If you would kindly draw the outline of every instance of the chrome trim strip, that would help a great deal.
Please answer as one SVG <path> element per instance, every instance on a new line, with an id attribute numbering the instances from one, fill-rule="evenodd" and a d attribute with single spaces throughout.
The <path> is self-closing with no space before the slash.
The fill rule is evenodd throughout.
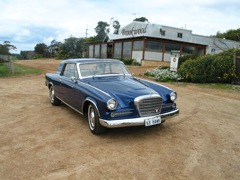
<path id="1" fill-rule="evenodd" d="M 80 83 L 86 85 L 99 91 L 108 96 L 112 98 L 113 97 L 109 94 L 105 92 L 100 89 L 93 86 L 87 83 L 82 82 L 78 81 L 78 83 Z"/>
<path id="2" fill-rule="evenodd" d="M 158 94 L 156 93 L 154 94 L 144 95 L 136 97 L 134 101 L 134 102 L 138 102 L 145 99 L 150 98 L 148 99 L 155 98 L 160 98 L 162 97 Z"/>
<path id="3" fill-rule="evenodd" d="M 157 116 L 144 117 L 128 119 L 114 120 L 105 120 L 100 118 L 99 121 L 102 126 L 109 128 L 125 127 L 136 126 L 143 126 L 144 124 L 144 120 L 149 118 L 153 118 L 158 116 L 160 115 L 155 115 Z M 177 109 L 168 113 L 160 114 L 161 118 L 161 120 L 164 120 L 170 117 L 171 117 L 175 116 L 179 114 L 179 109 Z"/>
<path id="4" fill-rule="evenodd" d="M 81 75 L 81 79 L 91 78 L 100 77 L 105 77 L 118 76 L 130 76 L 131 78 L 131 74 L 100 74 L 96 75 L 90 75 L 82 77 Z"/>
<path id="5" fill-rule="evenodd" d="M 146 81 L 150 83 L 152 83 L 156 85 L 164 87 L 169 90 L 174 91 L 172 89 L 166 86 L 161 84 L 162 83 L 157 83 L 149 80 L 143 79 L 139 79 L 145 81 Z"/>
<path id="6" fill-rule="evenodd" d="M 100 113 L 98 108 L 96 104 L 93 100 L 88 97 L 87 97 L 84 102 L 83 104 L 87 101 L 91 102 L 95 107 L 99 116 L 100 116 Z M 83 109 L 82 108 L 82 110 L 83 110 Z"/>

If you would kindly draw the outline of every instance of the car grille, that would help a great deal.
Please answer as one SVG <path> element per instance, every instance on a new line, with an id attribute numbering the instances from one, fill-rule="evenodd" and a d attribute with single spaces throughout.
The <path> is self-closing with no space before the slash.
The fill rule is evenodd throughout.
<path id="1" fill-rule="evenodd" d="M 162 106 L 162 110 L 160 111 L 168 111 L 173 109 L 173 104 L 175 103 L 167 103 L 169 104 L 165 104 Z"/>
<path id="2" fill-rule="evenodd" d="M 141 117 L 152 116 L 160 114 L 162 106 L 162 100 L 161 96 L 154 94 L 152 95 L 148 95 L 140 96 L 136 98 L 135 98 L 134 102 Z"/>
<path id="3" fill-rule="evenodd" d="M 112 117 L 116 117 L 129 116 L 134 112 L 131 111 L 125 111 L 121 112 L 112 112 L 110 116 Z"/>

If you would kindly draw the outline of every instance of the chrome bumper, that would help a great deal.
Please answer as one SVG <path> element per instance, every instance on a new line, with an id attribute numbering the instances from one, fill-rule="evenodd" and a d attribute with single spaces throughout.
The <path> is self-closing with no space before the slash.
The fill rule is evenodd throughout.
<path id="1" fill-rule="evenodd" d="M 128 119 L 116 120 L 109 120 L 99 119 L 101 125 L 108 128 L 126 127 L 135 126 L 141 126 L 145 125 L 145 119 L 157 117 L 155 116 L 152 116 L 148 117 L 144 117 Z M 177 109 L 168 113 L 160 114 L 161 118 L 162 121 L 168 118 L 175 116 L 179 114 L 179 109 Z"/>

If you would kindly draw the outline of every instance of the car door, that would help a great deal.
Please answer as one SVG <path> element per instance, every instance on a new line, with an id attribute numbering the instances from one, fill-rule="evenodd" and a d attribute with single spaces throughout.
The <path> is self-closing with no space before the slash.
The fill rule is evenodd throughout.
<path id="1" fill-rule="evenodd" d="M 67 63 L 69 64 L 65 64 L 65 66 L 64 70 L 61 75 L 61 89 L 62 99 L 64 102 L 72 107 L 74 107 L 75 99 L 75 95 L 76 83 L 73 78 L 77 79 L 79 77 L 78 75 L 77 68 L 75 63 Z"/>

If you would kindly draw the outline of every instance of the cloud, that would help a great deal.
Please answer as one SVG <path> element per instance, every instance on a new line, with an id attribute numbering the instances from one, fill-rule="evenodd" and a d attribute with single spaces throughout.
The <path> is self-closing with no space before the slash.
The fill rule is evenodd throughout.
<path id="1" fill-rule="evenodd" d="M 70 36 L 79 37 L 85 37 L 87 32 L 88 37 L 96 35 L 94 29 L 99 21 L 104 21 L 110 24 L 111 18 L 119 21 L 122 27 L 132 22 L 135 17 L 146 17 L 152 23 L 181 28 L 185 28 L 192 30 L 194 34 L 207 35 L 214 35 L 218 31 L 224 32 L 230 29 L 235 29 L 239 28 L 240 23 L 239 19 L 240 13 L 238 9 L 240 6 L 240 0 L 203 0 L 199 1 L 191 0 L 184 0 L 180 1 L 170 0 L 166 1 L 152 0 L 145 1 L 129 0 L 68 0 L 33 0 L 29 1 L 15 0 L 1 0 L 0 5 L 1 9 L 0 14 L 0 43 L 6 40 L 17 46 L 18 51 L 32 47 L 32 51 L 37 43 L 50 43 L 52 39 L 62 41 Z"/>

